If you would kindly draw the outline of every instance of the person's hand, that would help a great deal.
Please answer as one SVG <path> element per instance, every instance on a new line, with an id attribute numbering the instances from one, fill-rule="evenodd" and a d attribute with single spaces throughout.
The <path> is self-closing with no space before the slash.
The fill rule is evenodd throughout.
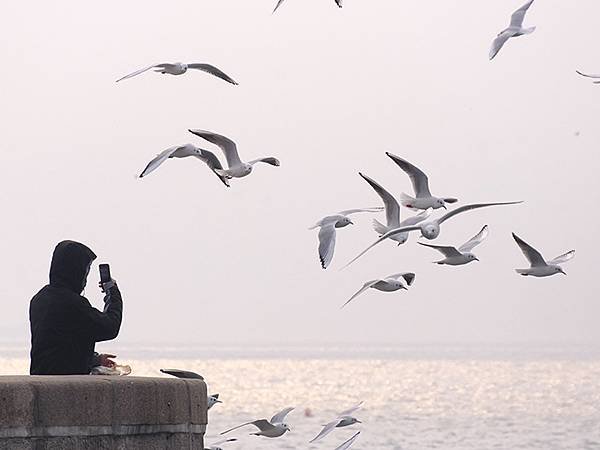
<path id="1" fill-rule="evenodd" d="M 116 358 L 116 355 L 106 354 L 100 354 L 98 355 L 99 361 L 99 365 L 102 366 L 110 368 L 114 368 L 117 364 L 109 358 Z"/>
<path id="2" fill-rule="evenodd" d="M 105 293 L 109 292 L 110 289 L 114 286 L 116 286 L 116 282 L 113 278 L 109 281 L 104 283 L 100 282 L 99 281 L 99 286 L 102 292 Z"/>

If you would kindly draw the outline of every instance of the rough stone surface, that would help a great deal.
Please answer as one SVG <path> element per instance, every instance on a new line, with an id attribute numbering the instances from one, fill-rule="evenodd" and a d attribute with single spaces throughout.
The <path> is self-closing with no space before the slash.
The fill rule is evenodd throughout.
<path id="1" fill-rule="evenodd" d="M 207 423 L 207 388 L 203 380 L 186 380 L 158 378 L 82 376 L 30 376 L 26 377 L 0 377 L 0 450 L 168 450 L 203 449 L 203 431 Z"/>

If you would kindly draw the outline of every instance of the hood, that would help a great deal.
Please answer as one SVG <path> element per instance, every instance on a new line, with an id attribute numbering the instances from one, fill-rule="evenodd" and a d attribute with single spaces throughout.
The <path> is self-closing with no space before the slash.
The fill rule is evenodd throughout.
<path id="1" fill-rule="evenodd" d="M 66 240 L 59 243 L 54 250 L 50 270 L 50 285 L 58 287 L 65 287 L 78 294 L 82 292 L 86 284 L 86 280 L 89 266 L 96 257 L 92 250 L 83 244 L 73 241 Z"/>

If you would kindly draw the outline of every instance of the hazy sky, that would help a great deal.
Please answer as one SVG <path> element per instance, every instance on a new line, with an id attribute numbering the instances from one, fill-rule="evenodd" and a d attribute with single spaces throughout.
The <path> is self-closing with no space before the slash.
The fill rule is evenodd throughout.
<path id="1" fill-rule="evenodd" d="M 511 40 L 491 64 L 487 57 L 492 38 L 505 27 L 521 0 L 412 1 L 348 0 L 341 11 L 329 0 L 287 0 L 275 16 L 270 14 L 276 0 L 109 1 L 98 4 L 61 0 L 53 2 L 8 2 L 3 8 L 0 35 L 3 141 L 0 184 L 3 213 L 0 293 L 3 307 L 0 340 L 28 341 L 28 300 L 46 283 L 52 248 L 62 239 L 81 240 L 99 254 L 99 262 L 110 262 L 123 293 L 126 310 L 119 342 L 301 343 L 510 342 L 600 342 L 598 270 L 600 215 L 599 146 L 600 87 L 575 75 L 575 69 L 600 73 L 598 53 L 600 4 L 595 0 L 535 2 L 525 22 L 538 28 L 533 35 Z M 381 245 L 344 272 L 337 269 L 376 238 L 369 215 L 357 217 L 357 226 L 340 229 L 334 262 L 326 272 L 319 267 L 316 232 L 306 229 L 323 215 L 349 208 L 379 205 L 379 197 L 356 173 L 361 169 L 397 196 L 411 189 L 408 178 L 383 152 L 392 151 L 428 171 L 433 192 L 466 202 L 524 200 L 524 205 L 471 212 L 446 223 L 437 244 L 461 244 L 488 223 L 491 236 L 477 251 L 482 262 L 456 268 L 432 265 L 438 252 L 415 245 L 416 235 L 405 246 Z M 156 153 L 172 145 L 189 142 L 217 151 L 186 131 L 189 127 L 209 129 L 235 139 L 242 157 L 278 156 L 282 167 L 257 166 L 253 174 L 227 189 L 201 163 L 191 160 L 171 160 L 142 181 L 134 177 Z M 551 258 L 575 247 L 577 258 L 564 266 L 569 276 L 535 279 L 519 277 L 512 269 L 528 265 L 509 234 L 514 231 Z M 149 73 L 115 85 L 116 79 L 142 66 L 165 61 L 212 62 L 241 83 L 236 87 L 198 72 L 175 77 Z M 389 293 L 369 292 L 341 312 L 338 307 L 367 280 L 401 271 L 415 271 L 418 277 L 410 292 Z M 96 306 L 101 306 L 95 265 L 85 293 Z"/>

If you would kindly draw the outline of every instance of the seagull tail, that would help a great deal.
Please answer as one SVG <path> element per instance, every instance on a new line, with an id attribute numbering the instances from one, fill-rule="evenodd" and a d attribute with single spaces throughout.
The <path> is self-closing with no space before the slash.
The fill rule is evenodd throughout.
<path id="1" fill-rule="evenodd" d="M 402 205 L 403 206 L 413 210 L 414 210 L 418 209 L 413 207 L 413 206 L 415 199 L 416 198 L 412 197 L 405 193 L 400 194 L 400 201 Z"/>
<path id="2" fill-rule="evenodd" d="M 522 34 L 525 35 L 533 33 L 536 29 L 536 26 L 533 26 L 522 30 Z"/>
<path id="3" fill-rule="evenodd" d="M 373 219 L 372 224 L 375 231 L 381 235 L 385 234 L 388 230 L 389 231 L 387 227 L 377 220 L 375 219 Z"/>

